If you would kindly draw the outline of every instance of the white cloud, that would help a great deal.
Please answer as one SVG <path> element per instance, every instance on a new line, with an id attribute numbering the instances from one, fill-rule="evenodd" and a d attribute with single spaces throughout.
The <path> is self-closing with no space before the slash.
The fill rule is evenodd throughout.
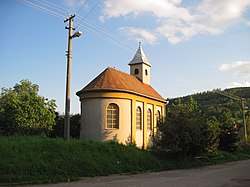
<path id="1" fill-rule="evenodd" d="M 237 87 L 250 87 L 250 82 L 246 81 L 247 82 L 238 83 L 240 82 L 232 82 L 228 84 L 228 88 Z"/>
<path id="2" fill-rule="evenodd" d="M 183 7 L 182 0 L 125 0 L 106 0 L 104 3 L 103 15 L 102 16 L 102 21 L 113 18 L 125 16 L 135 18 L 142 15 L 147 14 L 154 16 L 156 18 L 154 24 L 157 24 L 157 27 L 151 31 L 167 39 L 170 43 L 174 44 L 188 40 L 193 37 L 200 34 L 208 34 L 217 35 L 223 33 L 224 30 L 236 23 L 241 22 L 245 22 L 247 25 L 247 21 L 243 19 L 244 14 L 250 6 L 250 0 L 204 0 L 195 6 Z M 140 28 L 149 32 L 151 32 L 145 28 Z"/>
<path id="3" fill-rule="evenodd" d="M 84 5 L 85 4 L 85 0 L 63 0 L 63 4 L 64 3 L 66 7 L 71 8 L 78 8 Z"/>
<path id="4" fill-rule="evenodd" d="M 187 9 L 179 7 L 176 6 L 182 2 L 179 0 L 168 0 L 170 1 L 162 0 L 125 0 L 127 1 L 121 0 L 106 0 L 104 3 L 105 8 L 104 9 L 104 16 L 108 18 L 117 17 L 123 16 L 131 14 L 131 15 L 136 16 L 146 13 L 152 14 L 157 17 L 159 18 L 164 17 L 162 18 L 171 17 L 181 17 L 186 16 L 187 18 L 191 16 L 190 15 L 187 10 Z"/>
<path id="5" fill-rule="evenodd" d="M 218 28 L 218 32 L 223 32 L 226 28 L 238 22 L 240 22 L 244 21 L 242 18 L 245 11 L 249 8 L 250 4 L 250 0 L 219 0 L 221 1 L 215 0 L 204 0 L 197 8 L 197 17 L 202 24 L 207 26 L 208 30 L 211 28 L 213 29 Z M 211 34 L 213 34 L 212 31 Z"/>
<path id="6" fill-rule="evenodd" d="M 124 28 L 120 28 L 120 30 L 130 37 L 134 38 L 130 40 L 136 40 L 134 41 L 140 42 L 147 43 L 145 42 L 152 44 L 156 42 L 157 38 L 154 34 L 144 29 L 139 28 L 125 27 Z"/>
<path id="7" fill-rule="evenodd" d="M 232 71 L 233 73 L 246 75 L 249 76 L 250 74 L 250 61 L 239 61 L 229 64 L 222 64 L 219 68 L 219 70 L 224 71 Z"/>

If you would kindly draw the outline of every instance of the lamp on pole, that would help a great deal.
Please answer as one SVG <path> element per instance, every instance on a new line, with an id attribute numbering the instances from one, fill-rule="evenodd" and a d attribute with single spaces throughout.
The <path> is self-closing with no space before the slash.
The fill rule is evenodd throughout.
<path id="1" fill-rule="evenodd" d="M 64 20 L 64 23 L 68 21 L 69 21 L 69 26 L 64 28 L 69 30 L 68 37 L 68 44 L 67 59 L 67 67 L 66 86 L 66 91 L 65 110 L 65 114 L 64 133 L 64 139 L 69 140 L 70 136 L 70 90 L 71 84 L 70 86 L 71 79 L 71 75 L 72 57 L 72 42 L 73 38 L 78 37 L 80 37 L 82 33 L 79 31 L 78 31 L 73 34 L 72 33 L 73 30 L 75 30 L 75 28 L 73 28 L 73 25 L 75 14 L 74 14 Z"/>

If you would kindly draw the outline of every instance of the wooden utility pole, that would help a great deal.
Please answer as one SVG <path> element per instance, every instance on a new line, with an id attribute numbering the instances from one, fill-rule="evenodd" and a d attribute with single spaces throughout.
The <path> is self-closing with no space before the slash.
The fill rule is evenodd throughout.
<path id="1" fill-rule="evenodd" d="M 243 99 L 241 99 L 242 110 L 243 120 L 244 129 L 245 139 L 246 143 L 248 138 L 247 131 L 247 127 L 245 117 L 245 111 L 244 113 L 245 107 L 245 100 Z"/>
<path id="2" fill-rule="evenodd" d="M 71 84 L 70 86 L 71 80 L 71 76 L 72 58 L 72 39 L 73 41 L 72 33 L 73 29 L 74 31 L 73 24 L 75 15 L 76 14 L 72 15 L 68 18 L 67 18 L 63 21 L 65 22 L 69 21 L 69 26 L 64 28 L 69 30 L 68 35 L 68 43 L 67 60 L 67 68 L 66 85 L 66 93 L 65 110 L 65 115 L 64 132 L 64 139 L 69 140 L 70 136 L 70 92 Z"/>

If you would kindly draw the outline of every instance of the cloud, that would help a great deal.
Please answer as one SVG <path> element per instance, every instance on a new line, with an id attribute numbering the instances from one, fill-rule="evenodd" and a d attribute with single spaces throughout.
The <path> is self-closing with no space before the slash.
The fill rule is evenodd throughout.
<path id="1" fill-rule="evenodd" d="M 200 34 L 206 34 L 217 35 L 222 33 L 229 27 L 236 23 L 240 23 L 250 24 L 243 18 L 244 14 L 250 6 L 250 0 L 204 0 L 193 6 L 184 6 L 181 0 L 132 0 L 106 0 L 104 3 L 103 15 L 101 17 L 103 21 L 114 18 L 122 17 L 125 16 L 134 19 L 147 14 L 153 16 L 155 19 L 156 28 L 150 31 L 146 28 L 141 28 L 137 27 L 137 29 L 141 29 L 146 30 L 151 33 L 157 33 L 157 35 L 166 38 L 171 44 L 176 44 L 180 42 L 188 40 L 193 37 Z"/>
<path id="2" fill-rule="evenodd" d="M 71 8 L 78 8 L 84 5 L 86 0 L 63 0 L 63 4 L 64 3 L 66 7 Z"/>
<path id="3" fill-rule="evenodd" d="M 250 87 L 250 82 L 246 81 L 247 82 L 238 83 L 240 82 L 232 82 L 228 84 L 228 88 L 237 87 Z"/>
<path id="4" fill-rule="evenodd" d="M 197 18 L 200 19 L 199 22 L 207 27 L 208 31 L 211 27 L 213 30 L 217 28 L 219 33 L 222 32 L 228 27 L 238 22 L 243 22 L 243 15 L 249 7 L 250 5 L 250 0 L 219 0 L 221 1 L 213 0 L 204 0 L 197 8 Z M 202 21 L 201 20 L 201 19 L 206 19 Z"/>
<path id="5" fill-rule="evenodd" d="M 219 68 L 219 70 L 224 71 L 231 71 L 237 74 L 241 74 L 249 76 L 250 74 L 250 61 L 239 61 L 229 64 L 222 64 Z"/>
<path id="6" fill-rule="evenodd" d="M 128 36 L 131 37 L 131 40 L 135 40 L 135 41 L 139 42 L 143 41 L 143 43 L 147 43 L 145 42 L 152 44 L 156 42 L 157 38 L 154 34 L 144 29 L 138 28 L 128 27 L 124 27 L 119 29 Z"/>
<path id="7" fill-rule="evenodd" d="M 131 0 L 106 0 L 104 3 L 104 12 L 105 17 L 110 18 L 123 16 L 127 15 L 131 15 L 136 16 L 147 13 L 151 14 L 159 18 L 163 17 L 164 18 L 173 16 L 173 15 L 182 17 L 183 16 L 189 16 L 189 15 L 188 11 L 184 8 L 180 8 L 176 7 L 182 2 L 179 0 L 172 0 L 168 1 L 164 0 L 135 0 L 137 1 Z"/>

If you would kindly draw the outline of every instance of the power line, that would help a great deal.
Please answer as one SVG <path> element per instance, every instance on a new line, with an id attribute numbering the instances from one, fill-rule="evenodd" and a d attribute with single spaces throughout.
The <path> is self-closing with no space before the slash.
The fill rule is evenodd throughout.
<path id="1" fill-rule="evenodd" d="M 65 12 L 68 13 L 68 9 L 65 8 L 56 4 L 46 0 L 40 0 L 39 3 L 41 1 L 46 2 L 46 3 L 51 5 L 55 7 L 57 7 L 57 9 L 64 12 L 65 14 Z"/>
<path id="2" fill-rule="evenodd" d="M 46 13 L 50 14 L 57 17 L 61 19 L 62 18 L 64 18 L 64 16 L 60 14 L 48 9 L 38 5 L 34 3 L 30 2 L 26 0 L 17 0 L 17 1 L 29 6 L 42 11 Z"/>
<path id="3" fill-rule="evenodd" d="M 92 21 L 88 21 L 88 19 L 84 19 L 83 22 L 87 24 L 92 27 L 93 27 L 103 33 L 109 37 L 110 37 L 123 45 L 124 45 L 129 48 L 133 49 L 133 48 L 129 43 L 128 41 L 123 39 L 117 35 L 100 26 L 91 22 Z M 80 15 L 79 17 L 81 17 Z"/>
<path id="4" fill-rule="evenodd" d="M 88 32 L 93 34 L 110 43 L 116 46 L 126 50 L 126 51 L 133 52 L 135 52 L 125 46 L 121 44 L 120 43 L 113 40 L 107 37 L 108 38 L 104 37 L 103 36 L 103 35 L 83 25 L 80 25 L 78 26 L 84 29 Z"/>
<path id="5" fill-rule="evenodd" d="M 129 43 L 128 41 L 109 31 L 98 25 L 91 22 L 86 19 L 86 15 L 85 17 L 78 15 L 78 17 L 82 18 L 82 22 L 88 24 L 88 27 L 80 23 L 78 23 L 78 27 L 79 26 L 88 32 L 95 35 L 104 40 L 118 47 L 127 51 L 132 54 L 134 54 L 134 47 L 125 43 Z M 32 3 L 26 0 L 17 0 L 34 8 L 57 17 L 61 19 L 65 17 L 65 16 L 49 9 L 35 3 Z M 43 3 L 43 5 L 47 6 L 64 13 L 68 15 L 68 11 L 66 8 L 54 3 L 50 2 L 46 0 L 41 0 Z M 156 64 L 163 69 L 169 70 L 167 68 L 160 63 L 157 62 L 159 61 L 153 58 L 150 58 L 152 64 Z M 97 6 L 101 0 L 99 0 L 92 8 L 92 10 L 90 10 L 88 14 Z M 89 28 L 89 27 L 93 27 L 91 28 L 93 29 Z"/>
<path id="6" fill-rule="evenodd" d="M 86 0 L 84 3 L 79 9 L 76 13 L 77 15 L 83 7 L 87 4 L 88 0 Z"/>
<path id="7" fill-rule="evenodd" d="M 63 13 L 65 13 L 65 11 L 59 8 L 52 3 L 44 0 L 33 0 L 36 1 L 38 3 L 42 4 L 46 6 L 51 7 L 51 8 Z"/>
<path id="8" fill-rule="evenodd" d="M 98 0 L 96 3 L 86 15 L 79 23 L 76 27 L 77 28 L 79 24 L 80 24 L 85 20 L 83 19 L 87 18 L 90 14 L 95 8 L 102 0 Z M 86 0 L 86 2 L 87 2 L 87 1 Z"/>
<path id="9" fill-rule="evenodd" d="M 98 35 L 100 38 L 110 42 L 114 44 L 115 42 L 116 46 L 123 46 L 122 48 L 132 52 L 134 52 L 134 51 L 133 47 L 126 44 L 127 40 L 125 40 L 118 36 L 105 29 L 100 26 L 89 21 L 84 17 L 79 15 L 78 17 L 82 18 L 84 23 L 88 24 L 88 26 L 92 27 L 95 29 L 90 29 L 87 27 L 81 24 L 83 28 L 89 31 L 90 31 L 91 34 Z M 53 7 L 55 9 L 56 9 L 62 12 L 67 13 L 65 8 L 61 6 L 55 4 L 45 0 L 41 0 L 45 6 Z M 92 9 L 92 10 L 97 6 L 100 1 L 101 0 L 99 0 Z M 47 13 L 48 13 L 49 8 L 43 8 L 47 10 L 46 14 Z M 34 3 L 31 4 L 33 4 L 40 7 L 42 7 Z M 58 14 L 54 11 L 53 11 L 55 15 Z M 97 29 L 99 32 L 93 30 Z M 109 39 L 106 39 L 108 35 Z M 49 5 L 45 4 L 48 3 Z M 29 2 L 28 2 L 26 3 L 31 3 Z M 63 16 L 61 15 L 60 15 L 61 17 Z M 80 23 L 77 24 L 80 25 Z M 52 6 L 56 6 L 54 7 Z"/>
<path id="10" fill-rule="evenodd" d="M 120 42 L 124 43 L 124 45 L 126 41 L 127 43 L 127 40 L 123 40 L 122 42 L 122 38 L 120 38 L 116 35 L 112 33 L 106 29 L 98 25 L 93 23 L 86 18 L 86 16 L 84 17 L 80 15 L 77 16 L 82 19 L 83 19 L 83 22 L 94 28 L 100 30 L 98 31 L 102 32 L 107 35 L 115 39 Z M 43 1 L 59 8 L 59 10 L 65 13 L 67 13 L 68 10 L 63 7 L 58 5 L 45 0 L 40 0 Z M 76 23 L 79 25 L 79 22 Z M 98 2 L 97 5 L 99 4 Z M 73 12 L 72 10 L 71 12 Z"/>
<path id="11" fill-rule="evenodd" d="M 133 46 L 132 47 L 131 42 L 128 42 L 125 38 L 113 33 L 97 24 L 95 24 L 82 16 L 79 15 L 77 16 L 82 18 L 84 23 L 88 24 L 89 27 L 85 26 L 86 25 L 78 24 L 78 25 L 85 30 L 90 33 L 113 45 L 118 47 L 130 53 L 130 54 L 134 54 L 135 50 Z M 39 0 L 45 3 L 43 4 L 48 7 L 53 7 L 54 11 L 53 11 L 50 9 L 43 6 L 37 5 L 39 4 L 32 3 L 26 0 L 16 0 L 31 7 L 44 12 L 51 15 L 61 19 L 61 20 L 65 18 L 65 16 L 56 12 L 55 11 L 56 10 L 65 14 L 69 14 L 69 11 L 74 12 L 70 10 L 69 10 L 64 7 L 46 0 Z M 179 73 L 171 67 L 171 69 L 167 68 L 166 66 L 161 63 L 159 63 L 159 60 L 154 58 L 149 58 L 151 63 L 159 67 L 163 71 L 164 69 L 169 76 L 170 77 L 179 77 L 181 73 Z M 150 53 L 146 53 L 149 54 L 150 57 Z"/>
<path id="12" fill-rule="evenodd" d="M 87 20 L 86 17 L 84 17 L 80 15 L 77 16 L 81 18 L 82 18 L 84 23 L 88 24 L 88 26 L 95 28 L 93 29 L 89 29 L 83 25 L 84 29 L 91 30 L 93 30 L 92 31 L 96 29 L 102 33 L 95 32 L 91 32 L 89 33 L 96 35 L 97 33 L 99 37 L 107 41 L 110 41 L 112 43 L 113 40 L 115 40 L 114 44 L 115 43 L 119 43 L 119 46 L 124 45 L 123 49 L 124 48 L 129 48 L 131 49 L 129 50 L 134 52 L 134 48 L 133 50 L 132 47 L 125 44 L 127 41 L 105 29 L 102 27 Z M 62 12 L 66 14 L 68 14 L 67 9 L 63 7 L 53 3 L 45 0 L 40 0 L 43 1 L 43 5 L 51 7 Z M 107 36 L 113 38 L 107 40 Z M 98 4 L 100 1 L 96 3 L 95 6 L 98 5 Z M 35 4 L 38 6 L 40 5 Z M 103 37 L 101 36 L 104 35 Z M 33 2 L 32 4 L 34 4 Z M 47 11 L 46 13 L 48 13 Z M 40 4 L 40 1 L 39 2 Z M 50 5 L 47 5 L 48 4 Z M 78 24 L 79 26 L 79 23 Z"/>
<path id="13" fill-rule="evenodd" d="M 82 21 L 89 25 L 87 26 L 93 27 L 98 30 L 98 32 L 82 24 L 77 24 L 82 28 L 88 32 L 95 35 L 104 40 L 116 46 L 126 50 L 127 51 L 131 52 L 129 53 L 134 53 L 134 50 L 131 49 L 131 46 L 128 46 L 123 43 L 120 38 L 104 29 L 97 25 L 92 24 L 91 22 L 86 19 Z M 39 10 L 41 10 L 46 13 L 50 13 L 51 14 L 58 17 L 63 18 L 64 16 L 55 12 L 56 11 L 49 10 L 49 9 L 34 3 L 28 2 L 30 1 L 22 0 L 24 1 L 30 6 Z M 60 6 L 54 4 L 50 2 L 43 0 L 43 4 L 46 5 L 48 4 L 45 3 L 49 3 L 51 5 L 48 5 L 49 7 L 54 6 L 59 7 L 55 9 L 62 11 L 64 14 L 66 9 Z M 101 0 L 99 0 L 92 9 L 93 10 L 97 5 L 100 1 Z M 84 17 L 80 16 L 78 17 L 80 17 L 84 19 Z"/>

